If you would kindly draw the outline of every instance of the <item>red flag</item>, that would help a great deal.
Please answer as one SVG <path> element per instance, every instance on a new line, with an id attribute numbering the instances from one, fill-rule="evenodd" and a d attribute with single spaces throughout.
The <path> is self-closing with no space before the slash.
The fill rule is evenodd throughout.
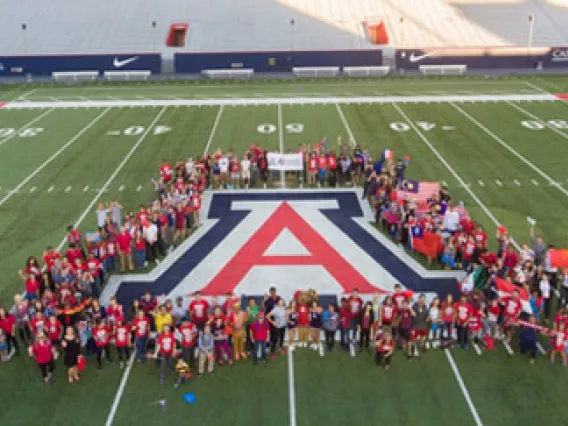
<path id="1" fill-rule="evenodd" d="M 517 290 L 518 291 L 523 310 L 528 313 L 532 313 L 532 309 L 529 302 L 529 295 L 527 291 L 522 287 L 516 285 L 506 280 L 501 278 L 495 277 L 493 279 L 497 293 L 498 293 L 499 297 L 512 297 L 513 291 Z"/>
<path id="2" fill-rule="evenodd" d="M 550 267 L 553 268 L 564 268 L 568 267 L 568 249 L 550 249 L 548 252 Z"/>
<path id="3" fill-rule="evenodd" d="M 424 230 L 423 234 L 421 238 L 414 238 L 412 244 L 413 248 L 420 253 L 421 253 L 430 258 L 434 258 L 437 256 L 439 248 L 441 243 L 441 239 L 440 235 Z"/>

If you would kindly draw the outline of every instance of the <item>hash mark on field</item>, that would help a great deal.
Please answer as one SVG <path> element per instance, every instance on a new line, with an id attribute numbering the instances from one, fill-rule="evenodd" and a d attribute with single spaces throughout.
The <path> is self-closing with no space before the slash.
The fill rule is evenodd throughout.
<path id="1" fill-rule="evenodd" d="M 71 186 L 67 186 L 69 187 L 66 187 L 65 191 L 66 193 L 70 192 L 72 187 Z"/>
<path id="2" fill-rule="evenodd" d="M 495 183 L 499 186 L 503 186 L 502 182 L 500 180 L 496 180 Z"/>
<path id="3" fill-rule="evenodd" d="M 124 185 L 120 185 L 120 187 L 118 189 L 119 192 L 122 192 L 124 189 Z"/>
<path id="4" fill-rule="evenodd" d="M 540 343 L 541 342 L 537 342 L 537 348 L 542 355 L 545 355 L 546 353 L 546 352 Z"/>
<path id="5" fill-rule="evenodd" d="M 482 187 L 484 187 L 484 182 L 482 180 L 478 180 L 479 185 Z"/>
<path id="6" fill-rule="evenodd" d="M 83 188 L 83 192 L 85 193 L 89 190 L 89 186 L 88 185 Z"/>
<path id="7" fill-rule="evenodd" d="M 514 183 L 516 186 L 521 186 L 521 183 L 516 179 L 515 178 Z"/>
<path id="8" fill-rule="evenodd" d="M 537 181 L 534 179 L 531 180 L 531 181 L 533 185 L 537 186 L 539 185 L 538 181 Z"/>
<path id="9" fill-rule="evenodd" d="M 33 185 L 30 189 L 30 193 L 34 193 L 36 191 L 36 187 L 34 186 Z"/>
<path id="10" fill-rule="evenodd" d="M 50 186 L 47 191 L 49 193 L 53 192 L 54 188 L 54 186 Z"/>
<path id="11" fill-rule="evenodd" d="M 511 347 L 507 341 L 508 340 L 503 340 L 503 344 L 506 350 L 510 355 L 514 355 L 514 353 Z"/>
<path id="12" fill-rule="evenodd" d="M 142 186 L 142 185 L 139 185 L 137 188 L 138 193 L 140 190 L 141 192 Z"/>
<path id="13" fill-rule="evenodd" d="M 480 356 L 482 355 L 482 351 L 481 350 L 477 344 L 476 342 L 472 342 L 472 344 L 475 350 L 479 357 Z"/>

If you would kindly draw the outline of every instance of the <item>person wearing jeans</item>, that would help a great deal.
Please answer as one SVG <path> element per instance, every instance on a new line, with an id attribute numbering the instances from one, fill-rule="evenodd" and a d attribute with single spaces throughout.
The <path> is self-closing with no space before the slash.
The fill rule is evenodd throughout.
<path id="1" fill-rule="evenodd" d="M 332 351 L 334 346 L 336 333 L 339 323 L 340 318 L 335 304 L 330 304 L 327 309 L 323 314 L 322 318 L 323 322 L 323 326 L 327 351 L 330 352 Z"/>
<path id="2" fill-rule="evenodd" d="M 137 312 L 137 316 L 132 323 L 132 331 L 134 331 L 135 335 L 136 355 L 138 362 L 144 362 L 145 358 L 145 354 L 146 344 L 148 339 L 148 335 L 150 328 L 150 321 L 145 315 L 144 311 L 141 309 Z"/>
<path id="3" fill-rule="evenodd" d="M 250 334 L 251 340 L 254 346 L 253 353 L 253 362 L 256 366 L 260 357 L 263 363 L 266 363 L 266 347 L 269 340 L 269 324 L 265 319 L 264 312 L 259 312 L 257 320 L 251 325 Z"/>
<path id="4" fill-rule="evenodd" d="M 134 251 L 136 267 L 137 270 L 140 271 L 144 268 L 146 260 L 146 243 L 144 239 L 142 234 L 138 232 L 134 240 Z"/>
<path id="5" fill-rule="evenodd" d="M 166 368 L 172 373 L 174 372 L 174 367 L 173 352 L 175 347 L 176 341 L 172 332 L 170 324 L 164 324 L 163 329 L 163 333 L 159 335 L 157 340 L 156 353 L 158 355 L 160 362 L 160 382 L 164 383 L 165 380 Z"/>

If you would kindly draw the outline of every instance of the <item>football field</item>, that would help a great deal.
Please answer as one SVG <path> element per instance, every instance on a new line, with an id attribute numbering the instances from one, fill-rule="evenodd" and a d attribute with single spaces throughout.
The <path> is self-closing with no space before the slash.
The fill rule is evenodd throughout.
<path id="1" fill-rule="evenodd" d="M 39 257 L 48 244 L 63 249 L 67 225 L 76 224 L 82 232 L 95 231 L 97 203 L 117 200 L 129 211 L 155 196 L 151 177 L 156 175 L 163 160 L 174 162 L 221 148 L 242 155 L 251 142 L 279 152 L 294 152 L 300 144 L 314 144 L 326 137 L 333 145 L 339 136 L 366 149 L 376 158 L 384 147 L 394 151 L 396 157 L 410 155 L 409 179 L 446 182 L 454 199 L 463 201 L 475 221 L 483 225 L 491 237 L 499 223 L 506 226 L 518 245 L 528 240 L 527 215 L 537 220 L 536 232 L 557 247 L 568 247 L 568 167 L 568 102 L 555 96 L 568 93 L 567 77 L 516 78 L 340 80 L 225 83 L 102 84 L 78 86 L 30 85 L 0 87 L 0 302 L 6 305 L 23 286 L 16 274 L 30 254 Z M 17 425 L 40 421 L 47 426 L 79 421 L 85 425 L 175 424 L 290 425 L 338 424 L 447 425 L 524 425 L 545 420 L 549 426 L 567 423 L 568 409 L 564 401 L 564 368 L 540 358 L 534 366 L 518 355 L 512 358 L 501 347 L 480 356 L 474 351 L 433 351 L 409 362 L 398 352 L 388 374 L 375 367 L 371 355 L 363 353 L 353 359 L 336 351 L 322 359 L 307 348 L 254 368 L 249 361 L 219 369 L 215 377 L 196 378 L 182 390 L 160 385 L 156 367 L 134 365 L 123 374 L 114 363 L 97 372 L 91 359 L 79 385 L 64 384 L 63 366 L 59 364 L 54 387 L 45 389 L 33 361 L 22 356 L 0 367 L 0 391 L 0 424 Z M 185 390 L 196 393 L 198 403 L 189 407 L 180 397 Z M 169 402 L 164 412 L 155 403 L 163 398 Z"/>

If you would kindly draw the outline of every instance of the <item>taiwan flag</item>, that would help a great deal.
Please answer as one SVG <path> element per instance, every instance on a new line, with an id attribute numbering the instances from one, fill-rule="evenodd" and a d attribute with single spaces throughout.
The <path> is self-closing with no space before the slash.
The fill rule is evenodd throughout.
<path id="1" fill-rule="evenodd" d="M 430 232 L 425 230 L 420 226 L 417 225 L 410 228 L 410 240 L 412 249 L 430 258 L 434 258 L 437 256 L 440 246 L 441 242 L 441 238 L 438 234 Z"/>

